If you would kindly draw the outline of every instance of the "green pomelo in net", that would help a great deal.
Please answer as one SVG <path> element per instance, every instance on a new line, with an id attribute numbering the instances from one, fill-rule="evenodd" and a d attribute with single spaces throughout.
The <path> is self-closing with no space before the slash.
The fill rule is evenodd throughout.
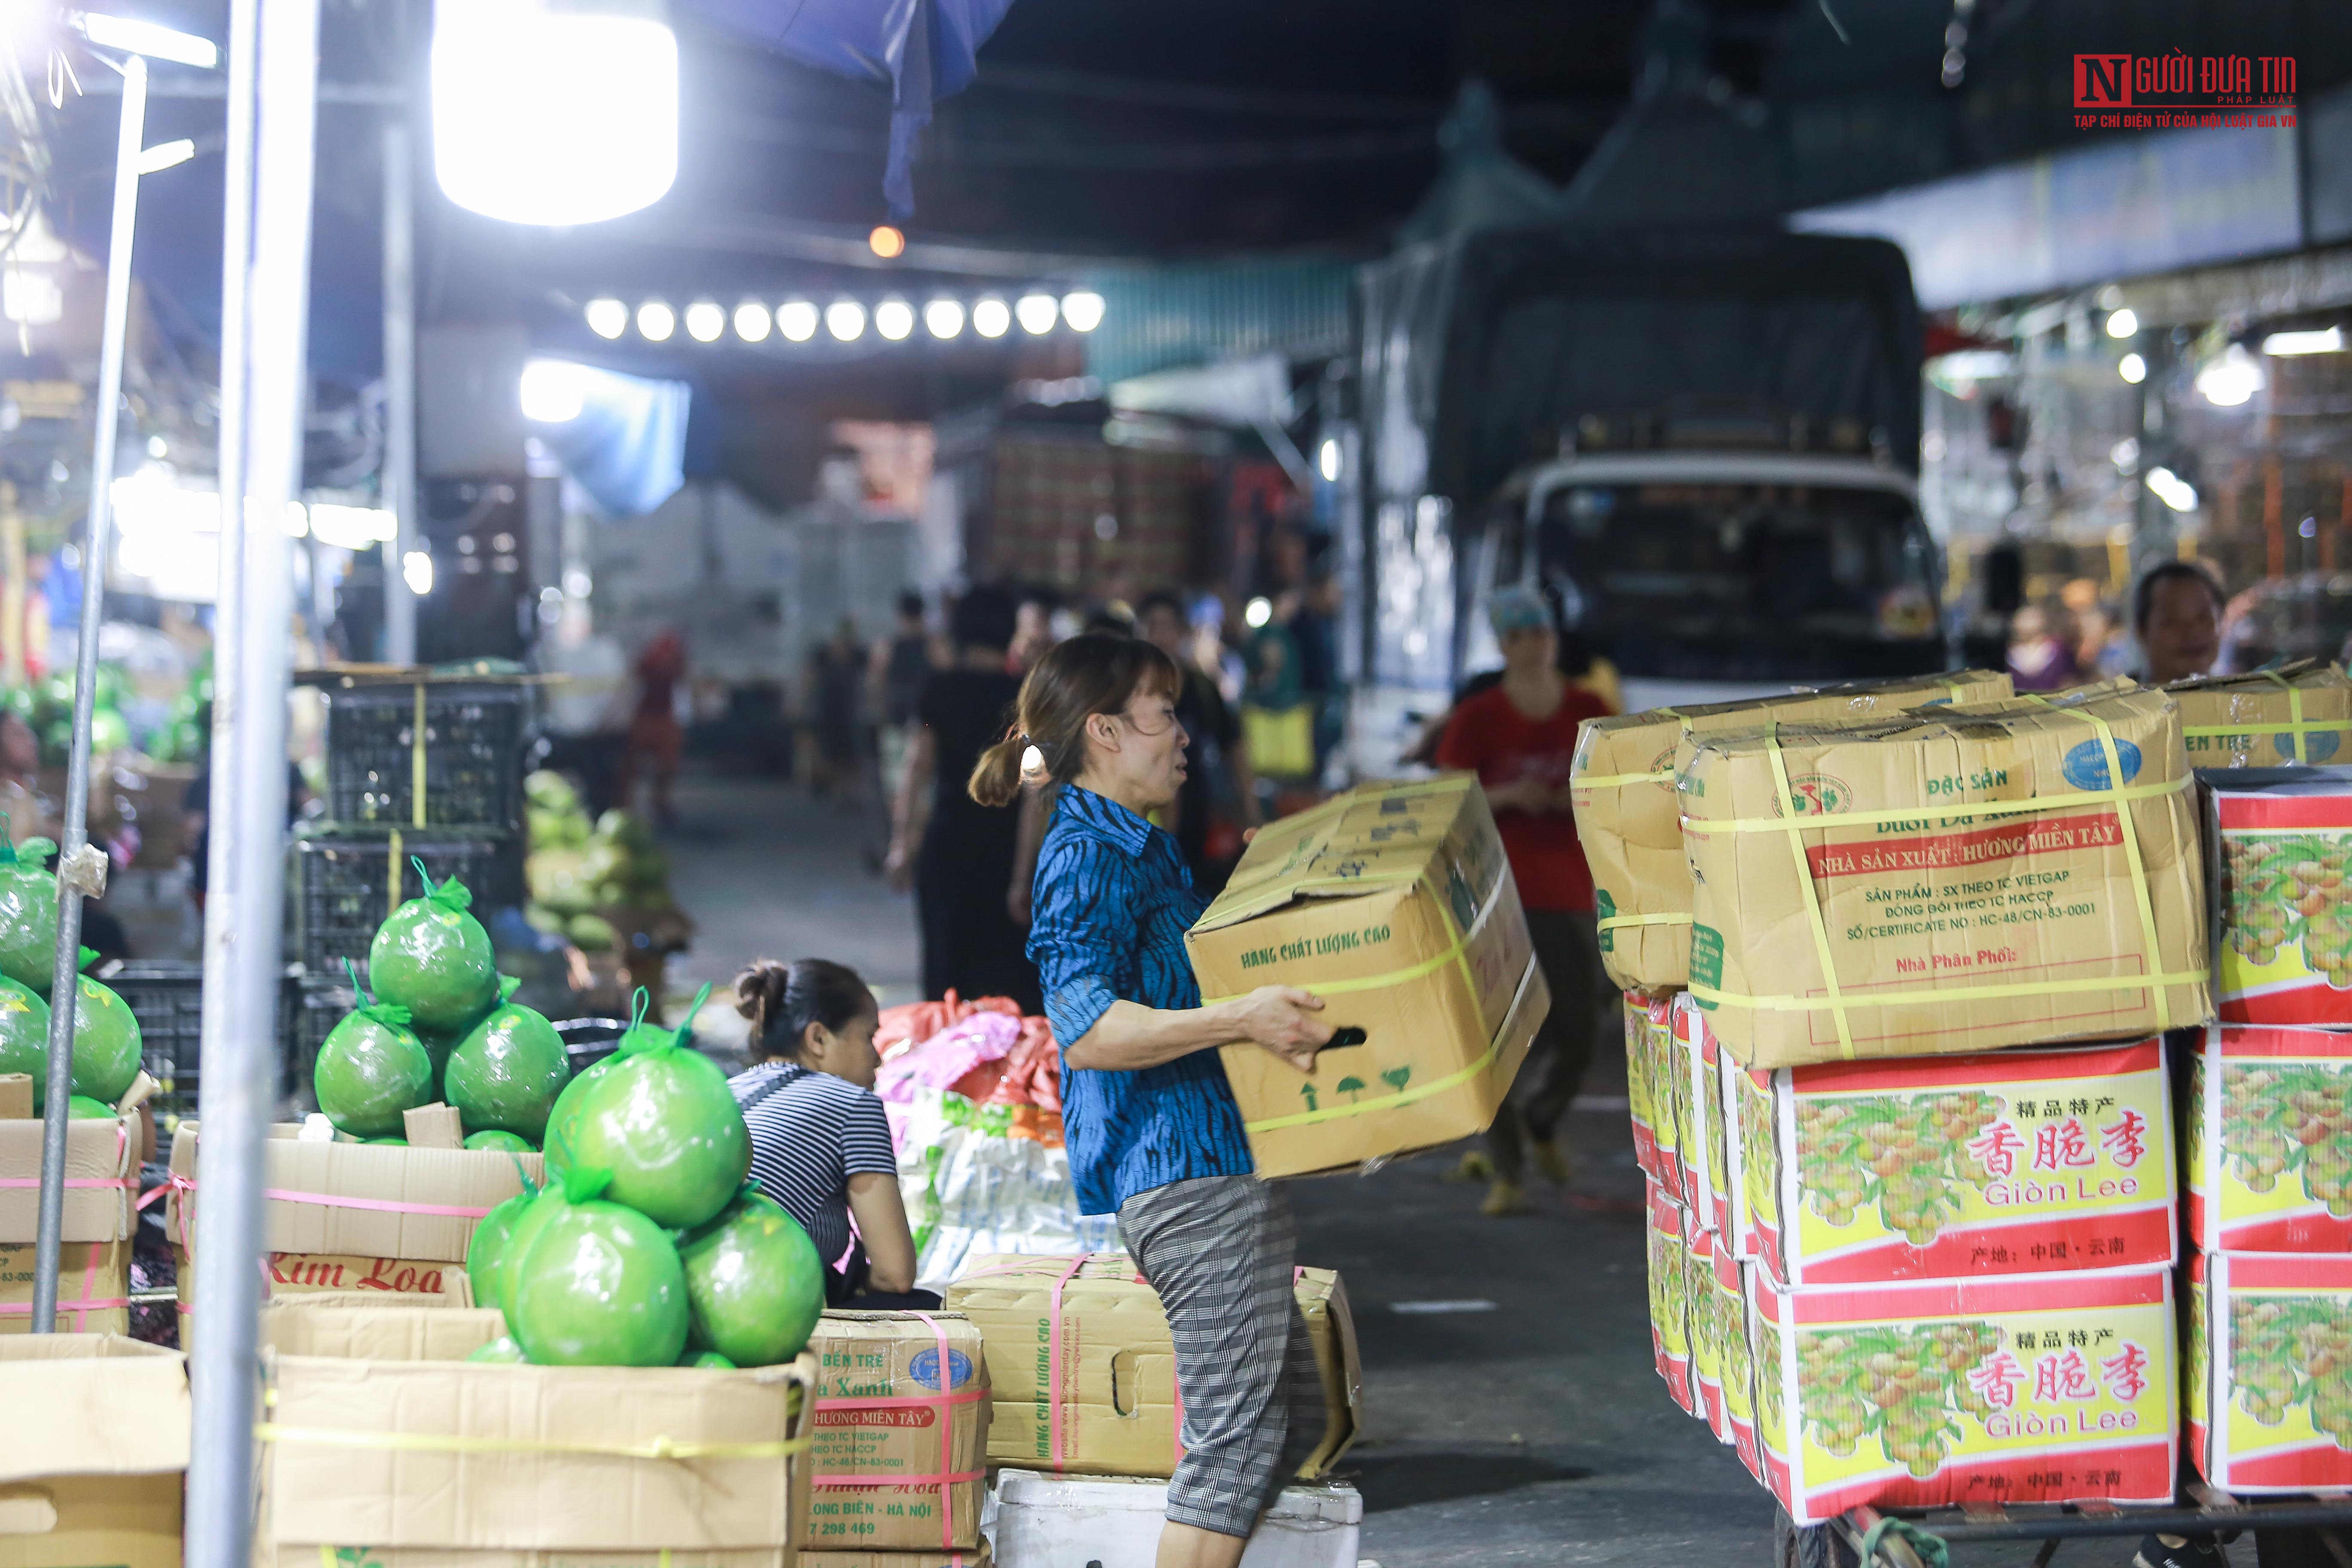
<path id="1" fill-rule="evenodd" d="M 695 1227 L 715 1216 L 736 1193 L 749 1170 L 751 1152 L 748 1130 L 721 1068 L 688 1045 L 691 1026 L 682 1026 L 663 1044 L 634 1050 L 625 1046 L 585 1094 L 558 1140 L 549 1143 L 550 1157 L 565 1168 L 611 1173 L 606 1197 L 638 1210 L 662 1226 L 676 1229 Z"/>
<path id="2" fill-rule="evenodd" d="M 591 1196 L 604 1174 L 567 1173 L 573 1199 L 532 1238 L 518 1269 L 509 1329 L 535 1365 L 674 1366 L 686 1344 L 688 1312 L 684 1277 L 677 1248 L 664 1229 L 633 1207 Z"/>
<path id="3" fill-rule="evenodd" d="M 55 844 L 47 838 L 30 838 L 19 848 L 6 841 L 5 813 L 0 815 L 0 973 L 46 999 L 51 988 L 56 953 L 58 886 L 55 876 L 41 867 L 55 852 Z"/>
<path id="4" fill-rule="evenodd" d="M 467 1128 L 505 1130 L 532 1140 L 543 1138 L 551 1111 L 572 1074 L 565 1045 L 546 1018 L 535 1010 L 509 1001 L 498 1005 L 465 1037 L 449 1057 L 442 1074 L 444 1100 L 458 1110 Z"/>
<path id="5" fill-rule="evenodd" d="M 482 1305 L 498 1305 L 497 1282 L 499 1265 L 520 1219 L 539 1195 L 526 1185 L 526 1189 L 495 1205 L 478 1223 L 466 1250 L 465 1267 L 476 1300 Z"/>
<path id="6" fill-rule="evenodd" d="M 72 1090 L 110 1104 L 119 1102 L 136 1079 L 142 1062 L 142 1042 L 136 1017 L 116 992 L 96 981 L 84 976 L 78 980 L 72 1064 Z"/>
<path id="7" fill-rule="evenodd" d="M 738 1370 L 735 1363 L 718 1352 L 708 1351 L 696 1351 L 690 1347 L 681 1356 L 677 1365 L 683 1368 L 700 1370 Z"/>
<path id="8" fill-rule="evenodd" d="M 500 1129 L 488 1129 L 467 1135 L 463 1142 L 467 1150 L 519 1152 L 536 1152 L 536 1146 L 520 1135 Z"/>
<path id="9" fill-rule="evenodd" d="M 647 990 L 640 985 L 634 994 L 632 1024 L 623 1035 L 615 1053 L 598 1060 L 572 1077 L 558 1095 L 550 1112 L 547 1126 L 541 1142 L 542 1148 L 552 1149 L 565 1138 L 565 1129 L 571 1126 L 589 1089 L 619 1062 L 621 1051 L 632 1047 L 644 1048 L 667 1039 L 673 1032 L 643 1022 L 649 1002 Z"/>
<path id="10" fill-rule="evenodd" d="M 370 1145 L 408 1147 L 408 1142 L 404 1137 L 394 1136 L 365 1138 L 362 1142 Z"/>
<path id="11" fill-rule="evenodd" d="M 118 1113 L 111 1105 L 80 1094 L 74 1094 L 68 1100 L 68 1115 L 70 1120 L 117 1120 Z"/>
<path id="12" fill-rule="evenodd" d="M 404 1133 L 404 1110 L 432 1102 L 431 1059 L 410 1027 L 406 1009 L 380 1002 L 355 1009 L 337 1024 L 320 1046 L 314 1067 L 313 1092 L 320 1107 L 338 1130 L 366 1140 Z"/>
<path id="13" fill-rule="evenodd" d="M 0 1074 L 22 1073 L 32 1077 L 37 1107 L 45 1096 L 47 1033 L 51 1010 L 41 995 L 13 980 L 0 979 Z"/>
<path id="14" fill-rule="evenodd" d="M 514 1295 L 520 1277 L 521 1260 L 540 1234 L 570 1203 L 561 1184 L 551 1184 L 531 1196 L 512 1223 L 503 1245 L 488 1262 L 489 1285 L 487 1292 L 479 1281 L 475 1282 L 478 1304 L 495 1306 L 507 1314 L 511 1329 Z"/>
<path id="15" fill-rule="evenodd" d="M 465 1358 L 470 1363 L 527 1364 L 529 1359 L 519 1343 L 510 1336 L 502 1336 L 478 1348 Z"/>
<path id="16" fill-rule="evenodd" d="M 380 926 L 369 951 L 369 976 L 381 1001 L 409 1008 L 413 1026 L 421 1031 L 455 1037 L 467 1030 L 499 1001 L 499 982 L 488 932 L 469 912 L 471 894 L 454 878 L 434 888 L 418 859 L 415 863 L 426 894 L 401 904 Z"/>
<path id="17" fill-rule="evenodd" d="M 713 1348 L 739 1366 L 765 1366 L 790 1360 L 804 1347 L 825 1305 L 825 1267 L 808 1234 L 781 1206 L 763 1194 L 750 1190 L 733 1200 L 717 1217 L 686 1238 L 679 1247 L 690 1307 L 693 1342 Z"/>

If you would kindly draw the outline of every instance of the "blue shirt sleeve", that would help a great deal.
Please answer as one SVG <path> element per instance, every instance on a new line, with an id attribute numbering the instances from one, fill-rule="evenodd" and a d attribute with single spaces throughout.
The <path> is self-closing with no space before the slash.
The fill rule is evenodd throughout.
<path id="1" fill-rule="evenodd" d="M 1047 1018 L 1063 1050 L 1083 1037 L 1119 996 L 1135 994 L 1139 980 L 1139 942 L 1135 912 L 1142 904 L 1135 858 L 1089 837 L 1071 835 L 1045 847 L 1034 885 L 1037 893 L 1027 951 L 1038 970 Z"/>

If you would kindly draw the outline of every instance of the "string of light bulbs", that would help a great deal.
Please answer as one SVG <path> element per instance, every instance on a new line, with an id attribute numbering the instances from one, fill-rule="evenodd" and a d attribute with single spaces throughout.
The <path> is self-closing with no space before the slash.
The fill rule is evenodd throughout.
<path id="1" fill-rule="evenodd" d="M 896 295 L 871 305 L 845 296 L 822 306 L 807 298 L 790 298 L 772 307 L 759 300 L 744 300 L 730 310 L 710 298 L 698 299 L 680 310 L 658 298 L 644 300 L 634 308 L 615 296 L 588 300 L 583 314 L 591 331 L 608 341 L 619 341 L 633 331 L 641 341 L 664 343 L 681 332 L 697 343 L 717 343 L 731 331 L 738 342 L 758 344 L 774 336 L 793 344 L 811 342 L 823 332 L 837 342 L 857 342 L 870 331 L 886 341 L 903 342 L 915 336 L 919 325 L 932 340 L 951 341 L 969 330 L 982 339 L 1003 339 L 1016 327 L 1029 336 L 1045 336 L 1060 325 L 1080 333 L 1092 332 L 1103 321 L 1107 306 L 1100 294 L 1081 289 L 1058 296 L 1035 290 L 1011 300 L 992 293 L 969 303 L 949 297 L 932 298 L 919 306 Z"/>

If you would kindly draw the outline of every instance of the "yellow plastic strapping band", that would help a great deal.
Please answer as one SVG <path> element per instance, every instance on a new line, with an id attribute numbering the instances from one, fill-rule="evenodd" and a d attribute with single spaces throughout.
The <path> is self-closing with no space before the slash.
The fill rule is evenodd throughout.
<path id="1" fill-rule="evenodd" d="M 1612 916 L 1599 921 L 1596 925 L 1596 931 L 1605 931 L 1626 926 L 1674 925 L 1687 925 L 1693 923 L 1693 917 L 1689 912 Z"/>
<path id="2" fill-rule="evenodd" d="M 402 901 L 403 858 L 403 834 L 395 827 L 389 832 L 388 853 L 387 919 L 396 912 Z"/>
<path id="3" fill-rule="evenodd" d="M 2161 973 L 2161 951 L 2143 858 L 2133 824 L 2120 798 L 2113 804 L 2118 832 L 2123 841 L 2147 952 L 2146 969 L 2151 978 Z M 2085 709 L 2065 714 L 2089 721 L 2098 735 L 2108 786 L 2118 789 L 2124 780 L 2117 746 L 2108 721 Z M 2151 983 L 2158 1033 L 2170 1027 L 2168 985 Z M 2030 700 L 2053 713 L 2065 713 L 2038 695 Z"/>
<path id="4" fill-rule="evenodd" d="M 426 825 L 426 687 L 421 682 L 415 686 L 412 754 L 412 825 L 421 829 Z"/>
<path id="5" fill-rule="evenodd" d="M 2289 733 L 2295 737 L 2294 761 L 2308 763 L 2304 736 L 2313 733 L 2339 733 L 2352 731 L 2352 721 L 2305 721 L 2301 689 L 2274 670 L 2256 671 L 2286 691 L 2290 701 L 2290 721 L 2283 727 L 2274 722 L 2257 722 L 2239 725 L 2183 727 L 2184 737 L 2210 737 Z"/>
<path id="6" fill-rule="evenodd" d="M 1833 952 L 1804 847 L 1802 819 L 1793 809 L 1794 798 L 1774 722 L 1766 733 L 1766 752 L 1772 772 L 1777 802 L 1791 804 L 1785 818 L 1787 841 L 1791 853 L 1821 968 L 1828 1003 L 1843 1058 L 1852 1060 L 1854 1051 L 1849 1021 L 1835 971 Z"/>
<path id="7" fill-rule="evenodd" d="M 1671 783 L 1675 775 L 1670 769 L 1659 772 L 1588 776 L 1571 776 L 1569 782 L 1570 788 L 1605 788 L 1643 784 Z"/>
<path id="8" fill-rule="evenodd" d="M 2111 790 L 2077 792 L 2011 801 L 1964 803 L 1944 807 L 1911 807 L 1864 813 L 1840 812 L 1811 825 L 1822 829 L 1893 825 L 1938 816 L 1953 820 L 2026 815 L 2088 805 L 2098 806 L 2183 792 L 2194 782 L 2186 775 L 2177 780 Z M 1685 834 L 1740 833 L 1785 830 L 1787 819 L 1782 816 L 1726 819 L 1718 821 L 1694 820 L 1685 816 L 1680 826 Z"/>
<path id="9" fill-rule="evenodd" d="M 2194 984 L 2210 978 L 2203 971 L 2143 975 L 2129 975 L 2061 981 L 2034 981 L 1940 989 L 1916 989 L 1846 996 L 1843 1005 L 1849 1009 L 1967 999 L 2000 999 L 2025 995 L 2072 994 Z M 1828 1000 L 1788 995 L 1754 996 L 1723 992 L 1695 980 L 1687 988 L 1700 1001 L 1772 1012 L 1814 1012 L 1829 1008 Z"/>
<path id="10" fill-rule="evenodd" d="M 726 1459 L 745 1460 L 778 1458 L 810 1450 L 814 1436 L 751 1443 L 685 1443 L 662 1436 L 642 1444 L 613 1444 L 469 1437 L 446 1434 L 404 1433 L 290 1426 L 267 1422 L 255 1425 L 254 1435 L 262 1443 L 299 1444 L 387 1451 L 499 1454 L 562 1454 L 664 1460 Z"/>

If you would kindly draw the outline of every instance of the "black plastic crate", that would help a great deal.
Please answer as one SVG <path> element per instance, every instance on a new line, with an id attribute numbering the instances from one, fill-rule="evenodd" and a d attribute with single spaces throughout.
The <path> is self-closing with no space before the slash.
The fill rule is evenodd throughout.
<path id="1" fill-rule="evenodd" d="M 421 859 L 436 885 L 455 877 L 472 893 L 474 913 L 487 924 L 493 910 L 523 902 L 521 841 L 519 835 L 444 833 L 373 837 L 316 836 L 295 841 L 293 885 L 299 889 L 297 955 L 312 981 L 343 982 L 342 961 L 348 958 L 364 976 L 368 951 L 379 926 L 397 904 L 424 893 L 412 859 Z"/>
<path id="2" fill-rule="evenodd" d="M 144 1070 L 161 1086 L 152 1103 L 158 1115 L 194 1116 L 198 1107 L 201 1060 L 202 965 L 194 961 L 131 961 L 97 977 L 121 997 L 139 1022 Z M 292 1037 L 297 1013 L 296 984 L 290 973 L 282 989 L 278 1033 L 282 1055 Z M 284 1081 L 292 1083 L 289 1058 Z"/>
<path id="3" fill-rule="evenodd" d="M 325 703 L 326 818 L 340 829 L 415 827 L 414 787 L 420 724 L 425 783 L 425 827 L 514 829 L 521 826 L 523 763 L 530 735 L 531 686 L 507 682 L 352 683 L 331 679 L 319 683 Z"/>

